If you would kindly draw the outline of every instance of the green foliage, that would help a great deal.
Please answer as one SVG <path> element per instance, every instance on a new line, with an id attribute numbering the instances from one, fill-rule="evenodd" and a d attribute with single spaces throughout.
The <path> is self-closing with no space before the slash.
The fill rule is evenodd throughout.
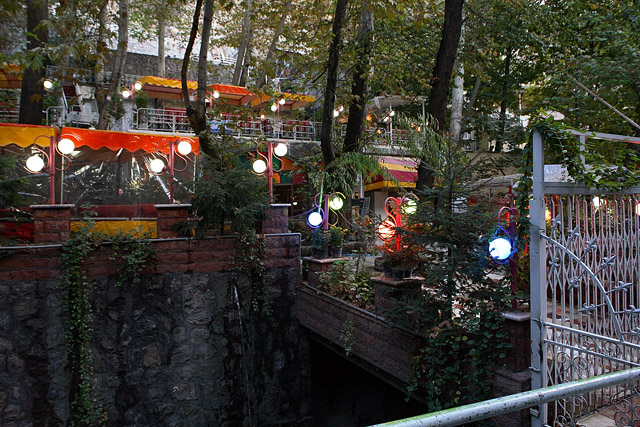
<path id="1" fill-rule="evenodd" d="M 93 381 L 93 359 L 89 349 L 92 330 L 92 310 L 90 302 L 91 286 L 86 275 L 85 261 L 108 240 L 107 236 L 94 230 L 91 223 L 82 228 L 63 244 L 61 259 L 63 270 L 61 286 L 65 293 L 65 311 L 67 318 L 65 336 L 67 347 L 70 376 L 70 426 L 98 426 L 106 424 L 106 412 L 100 406 L 96 398 Z M 112 255 L 108 258 L 119 266 L 117 285 L 122 284 L 125 280 L 132 285 L 140 283 L 139 275 L 146 262 L 155 255 L 148 239 L 136 239 L 129 235 L 120 234 L 113 237 Z"/>
<path id="2" fill-rule="evenodd" d="M 348 231 L 347 229 L 337 226 L 331 226 L 328 231 L 328 246 L 338 248 L 342 246 L 345 236 Z"/>
<path id="3" fill-rule="evenodd" d="M 331 268 L 326 272 L 319 273 L 319 279 L 321 283 L 319 290 L 329 294 L 361 308 L 371 310 L 374 297 L 374 288 L 370 280 L 371 276 L 371 272 L 361 268 L 359 260 L 340 261 L 334 262 Z"/>
<path id="4" fill-rule="evenodd" d="M 204 165 L 200 179 L 196 182 L 195 193 L 192 202 L 198 221 L 198 229 L 200 233 L 209 228 L 218 227 L 223 233 L 225 221 L 230 222 L 232 231 L 241 232 L 254 228 L 256 223 L 265 218 L 265 209 L 269 203 L 269 196 L 264 178 L 255 174 L 240 163 L 240 157 L 229 150 L 235 143 L 233 137 L 223 137 L 215 141 L 214 151 L 218 153 L 217 157 L 204 155 Z M 228 142 L 230 147 L 224 147 Z"/>
<path id="5" fill-rule="evenodd" d="M 312 230 L 311 236 L 312 248 L 317 250 L 321 250 L 327 248 L 329 238 L 327 232 L 321 228 L 316 228 Z"/>
<path id="6" fill-rule="evenodd" d="M 2 155 L 0 158 L 0 208 L 6 208 L 18 205 L 24 201 L 24 199 L 19 193 L 21 189 L 25 184 L 24 179 L 14 176 L 19 164 L 17 156 L 8 156 Z"/>
<path id="7" fill-rule="evenodd" d="M 264 238 L 260 237 L 250 230 L 246 230 L 238 235 L 238 243 L 236 259 L 240 271 L 247 273 L 250 277 L 253 291 L 252 310 L 256 313 L 263 313 L 268 317 L 272 317 L 273 311 L 268 296 L 265 283 L 267 269 L 264 261 L 265 257 L 265 245 Z"/>

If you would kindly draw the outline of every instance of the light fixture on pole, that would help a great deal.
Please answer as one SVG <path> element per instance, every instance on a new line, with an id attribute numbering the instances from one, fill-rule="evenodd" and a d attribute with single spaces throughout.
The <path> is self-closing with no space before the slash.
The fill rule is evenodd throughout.
<path id="1" fill-rule="evenodd" d="M 175 172 L 184 171 L 187 167 L 190 160 L 187 156 L 193 151 L 190 138 L 179 138 L 175 140 L 163 141 L 157 144 L 155 154 L 158 156 L 150 161 L 148 166 L 151 173 L 157 176 L 161 175 L 166 172 L 170 174 L 169 191 L 170 204 L 174 204 L 174 186 Z M 184 168 L 178 169 L 175 166 L 175 158 L 176 156 L 184 160 L 185 164 Z M 168 155 L 163 153 L 161 149 L 168 150 Z M 167 161 L 166 165 L 163 158 Z"/>
<path id="2" fill-rule="evenodd" d="M 256 150 L 257 157 L 252 166 L 254 172 L 259 175 L 266 174 L 268 180 L 270 201 L 272 203 L 274 202 L 273 193 L 273 180 L 274 172 L 279 172 L 282 168 L 282 158 L 288 153 L 288 144 L 284 141 L 276 141 L 268 140 L 266 141 L 260 141 L 257 143 Z M 274 166 L 274 158 L 280 161 L 280 166 L 276 169 Z M 266 143 L 267 152 L 265 153 L 261 150 L 261 146 Z"/>
<path id="3" fill-rule="evenodd" d="M 54 136 L 38 135 L 33 142 L 33 148 L 36 152 L 26 160 L 25 169 L 30 173 L 34 174 L 38 173 L 48 168 L 50 184 L 50 203 L 55 205 L 55 174 L 56 170 L 61 171 L 68 169 L 71 159 L 67 156 L 75 150 L 75 144 L 73 140 L 68 137 L 64 137 L 59 140 Z M 48 153 L 43 149 L 38 146 L 38 139 L 49 139 L 49 151 Z M 55 164 L 55 157 L 56 153 L 62 156 L 63 161 L 61 167 L 57 168 Z M 64 159 L 68 160 L 67 166 L 64 165 Z"/>
<path id="4" fill-rule="evenodd" d="M 509 263 L 511 274 L 512 308 L 517 308 L 517 302 L 515 297 L 517 289 L 517 268 L 518 264 L 517 249 L 515 243 L 517 236 L 517 209 L 514 207 L 508 207 L 504 206 L 498 211 L 497 222 L 504 220 L 506 223 L 506 228 L 499 223 L 494 235 L 489 241 L 488 249 L 490 257 L 498 264 L 504 264 Z"/>
<path id="5" fill-rule="evenodd" d="M 401 238 L 400 233 L 397 232 L 397 228 L 402 226 L 403 216 L 414 214 L 417 210 L 417 203 L 414 198 L 404 196 L 402 197 L 389 197 L 385 200 L 384 207 L 385 213 L 387 213 L 387 218 L 378 226 L 378 235 L 380 239 L 386 242 L 389 242 L 395 239 L 396 247 L 396 251 L 401 251 Z"/>
<path id="6" fill-rule="evenodd" d="M 121 94 L 122 98 L 125 99 L 131 99 L 131 103 L 133 106 L 133 98 L 135 93 L 140 91 L 143 87 L 141 82 L 137 81 L 136 82 L 122 89 Z"/>
<path id="7" fill-rule="evenodd" d="M 312 228 L 319 228 L 321 225 L 325 231 L 329 229 L 329 212 L 332 211 L 336 214 L 344 205 L 344 194 L 337 192 L 330 194 L 317 193 L 313 201 L 316 207 L 313 211 L 311 211 L 307 217 L 307 224 Z"/>
<path id="8" fill-rule="evenodd" d="M 43 85 L 44 89 L 49 90 L 53 88 L 53 81 L 47 78 L 43 81 Z"/>

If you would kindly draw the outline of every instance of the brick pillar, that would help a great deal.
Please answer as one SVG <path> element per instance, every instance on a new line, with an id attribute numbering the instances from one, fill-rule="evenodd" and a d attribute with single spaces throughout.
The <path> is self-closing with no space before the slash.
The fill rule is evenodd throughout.
<path id="1" fill-rule="evenodd" d="M 155 205 L 157 212 L 157 228 L 158 238 L 166 238 L 181 237 L 178 233 L 172 229 L 173 225 L 178 222 L 189 220 L 189 209 L 191 208 L 191 204 L 160 204 Z"/>
<path id="2" fill-rule="evenodd" d="M 261 234 L 288 233 L 288 211 L 291 204 L 271 204 L 270 206 L 266 211 L 267 218 L 261 222 Z"/>
<path id="3" fill-rule="evenodd" d="M 43 244 L 62 243 L 68 239 L 70 235 L 70 225 L 71 209 L 75 206 L 72 204 L 55 204 L 51 205 L 32 205 L 34 222 L 34 244 Z"/>
<path id="4" fill-rule="evenodd" d="M 505 362 L 508 368 L 514 371 L 528 371 L 531 361 L 530 313 L 521 311 L 507 311 L 502 314 L 505 319 L 504 328 L 509 337 L 508 340 L 510 346 L 506 351 L 507 356 Z"/>
<path id="5" fill-rule="evenodd" d="M 393 301 L 402 300 L 408 298 L 414 298 L 416 293 L 421 291 L 422 278 L 411 278 L 400 280 L 396 280 L 386 277 L 371 277 L 374 287 L 374 309 L 376 314 L 383 315 L 385 310 L 391 309 Z"/>

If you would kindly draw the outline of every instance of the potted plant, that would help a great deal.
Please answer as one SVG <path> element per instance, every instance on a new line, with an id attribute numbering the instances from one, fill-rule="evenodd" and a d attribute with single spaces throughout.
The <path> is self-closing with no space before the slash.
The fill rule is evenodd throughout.
<path id="1" fill-rule="evenodd" d="M 345 235 L 347 230 L 341 227 L 337 226 L 333 226 L 329 228 L 328 246 L 330 250 L 330 254 L 332 258 L 340 258 L 342 255 L 342 247 Z"/>
<path id="2" fill-rule="evenodd" d="M 312 256 L 315 258 L 322 259 L 327 258 L 328 254 L 328 236 L 326 231 L 319 228 L 317 228 L 312 231 L 311 235 L 312 245 Z"/>

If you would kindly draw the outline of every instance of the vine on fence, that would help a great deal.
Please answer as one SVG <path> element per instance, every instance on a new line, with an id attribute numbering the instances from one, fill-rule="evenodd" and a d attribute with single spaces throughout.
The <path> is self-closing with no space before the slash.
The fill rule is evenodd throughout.
<path id="1" fill-rule="evenodd" d="M 110 260 L 119 267 L 117 272 L 116 287 L 124 283 L 139 284 L 141 271 L 154 256 L 154 251 L 147 237 L 138 238 L 122 233 L 112 236 L 96 231 L 90 223 L 76 232 L 63 245 L 61 259 L 63 270 L 61 281 L 62 288 L 65 292 L 65 311 L 67 319 L 65 335 L 67 346 L 70 375 L 70 426 L 98 426 L 107 424 L 106 413 L 97 400 L 92 382 L 92 369 L 93 361 L 89 347 L 92 330 L 91 326 L 92 312 L 90 301 L 91 288 L 86 273 L 84 263 L 92 253 L 109 241 L 113 242 Z"/>

